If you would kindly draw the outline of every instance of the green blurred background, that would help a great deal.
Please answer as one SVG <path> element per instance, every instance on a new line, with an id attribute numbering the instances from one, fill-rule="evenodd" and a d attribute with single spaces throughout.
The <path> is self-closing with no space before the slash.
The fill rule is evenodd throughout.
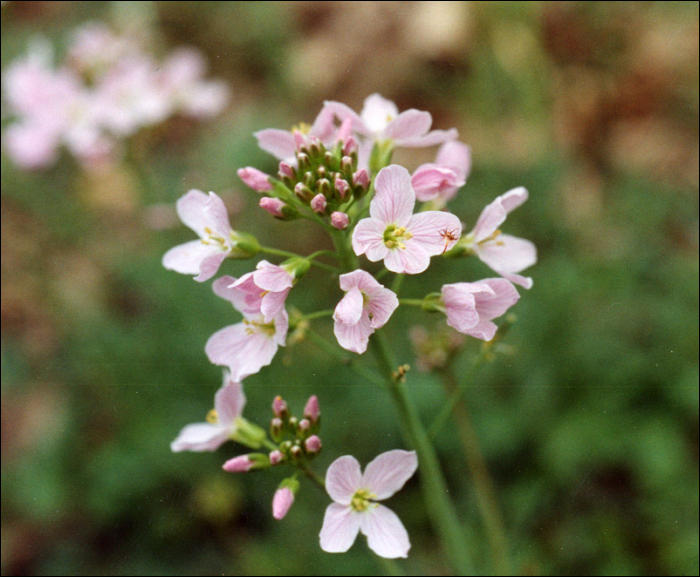
<path id="1" fill-rule="evenodd" d="M 2 155 L 2 574 L 369 574 L 383 570 L 362 541 L 343 557 L 322 553 L 317 539 L 327 498 L 305 483 L 285 521 L 273 521 L 270 500 L 282 471 L 236 476 L 224 473 L 219 465 L 242 449 L 230 443 L 216 454 L 171 454 L 169 444 L 183 425 L 204 418 L 222 376 L 209 362 L 202 351 L 207 337 L 236 318 L 209 287 L 160 267 L 166 249 L 192 237 L 174 216 L 173 202 L 191 187 L 217 191 L 229 206 L 234 228 L 249 230 L 270 246 L 307 253 L 328 241 L 304 222 L 280 223 L 258 209 L 255 196 L 237 179 L 235 169 L 249 164 L 273 173 L 274 159 L 257 149 L 252 131 L 312 121 L 325 98 L 339 100 L 359 109 L 365 96 L 378 91 L 400 105 L 432 111 L 436 129 L 457 126 L 475 157 L 472 175 L 451 208 L 471 227 L 485 203 L 514 186 L 526 185 L 532 199 L 508 219 L 507 231 L 536 242 L 541 261 L 529 271 L 536 283 L 515 308 L 518 320 L 505 339 L 510 351 L 483 369 L 470 385 L 467 400 L 503 509 L 514 566 L 519 574 L 698 575 L 698 4 L 694 2 L 7 2 L 2 9 L 2 67 L 25 51 L 32 36 L 47 35 L 63 51 L 74 27 L 92 20 L 141 24 L 151 31 L 161 54 L 184 44 L 202 49 L 211 63 L 211 75 L 227 79 L 234 95 L 224 115 L 208 123 L 179 119 L 138 135 L 132 149 L 150 184 L 140 187 L 133 166 L 119 166 L 107 172 L 83 173 L 66 157 L 50 172 L 21 173 Z M 282 394 L 299 412 L 310 393 L 320 396 L 325 450 L 315 465 L 320 472 L 339 455 L 352 453 L 365 463 L 380 452 L 404 446 L 390 398 L 304 341 L 279 352 L 272 366 L 247 379 L 248 418 L 266 424 L 274 394 Z M 436 443 L 480 572 L 490 567 L 486 540 L 457 435 L 448 426 Z M 409 575 L 447 573 L 414 480 L 390 502 L 409 530 L 414 549 L 401 566 Z M 403 296 L 420 296 L 442 284 L 491 276 L 480 262 L 435 260 L 427 276 L 407 280 Z M 333 281 L 313 270 L 290 298 L 304 312 L 335 306 Z M 401 308 L 387 327 L 400 361 L 415 364 L 406 333 L 412 325 L 440 326 L 445 320 Z M 435 375 L 411 370 L 407 386 L 427 421 L 439 411 L 445 395 Z M 430 153 L 416 152 L 399 157 L 411 167 L 430 160 Z M 468 341 L 458 366 L 466 367 L 480 344 Z M 253 265 L 229 262 L 224 272 L 238 276 Z M 332 338 L 329 321 L 321 321 L 322 333 Z"/>

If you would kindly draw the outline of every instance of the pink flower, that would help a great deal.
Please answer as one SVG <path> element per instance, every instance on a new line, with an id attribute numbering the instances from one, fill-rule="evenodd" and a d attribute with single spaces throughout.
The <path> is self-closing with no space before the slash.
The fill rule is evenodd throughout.
<path id="1" fill-rule="evenodd" d="M 465 239 L 470 245 L 475 254 L 494 271 L 514 283 L 529 289 L 532 285 L 532 279 L 516 274 L 537 262 L 537 254 L 535 245 L 530 241 L 501 233 L 499 227 L 505 221 L 508 214 L 527 200 L 529 194 L 525 188 L 519 187 L 512 190 L 497 198 L 483 210 L 474 228 Z"/>
<path id="2" fill-rule="evenodd" d="M 356 353 L 361 354 L 366 351 L 369 337 L 377 329 L 382 327 L 389 319 L 399 304 L 398 299 L 394 293 L 379 283 L 368 273 L 362 270 L 357 270 L 340 276 L 340 288 L 347 293 L 338 304 L 333 314 L 334 322 L 334 332 L 341 347 Z"/>
<path id="3" fill-rule="evenodd" d="M 273 189 L 269 180 L 270 176 L 257 169 L 252 167 L 246 167 L 238 170 L 237 173 L 239 177 L 245 184 L 257 192 L 267 192 Z"/>
<path id="4" fill-rule="evenodd" d="M 439 198 L 442 204 L 453 198 L 456 193 L 465 183 L 471 167 L 471 152 L 469 146 L 457 141 L 452 141 L 442 145 L 437 154 L 435 163 L 422 165 L 414 173 L 412 177 L 412 184 L 418 200 L 424 202 Z"/>
<path id="5" fill-rule="evenodd" d="M 442 254 L 454 246 L 461 234 L 461 224 L 458 218 L 450 213 L 438 211 L 426 211 L 413 215 L 415 200 L 415 194 L 411 184 L 411 177 L 406 169 L 397 165 L 392 165 L 381 170 L 375 180 L 376 194 L 370 203 L 370 217 L 360 221 L 354 229 L 352 241 L 353 249 L 357 255 L 365 254 L 369 260 L 374 262 L 384 259 L 384 264 L 390 271 L 398 273 L 419 274 L 428 268 L 431 256 Z"/>
<path id="6" fill-rule="evenodd" d="M 230 226 L 225 205 L 215 193 L 211 192 L 207 195 L 199 190 L 193 189 L 177 201 L 177 211 L 182 222 L 196 233 L 201 239 L 179 245 L 169 250 L 163 257 L 163 267 L 184 274 L 194 274 L 197 281 L 203 282 L 215 275 L 224 259 L 230 254 L 234 247 L 235 234 Z"/>
<path id="7" fill-rule="evenodd" d="M 342 121 L 350 120 L 354 131 L 361 136 L 379 141 L 392 140 L 396 146 L 407 147 L 429 147 L 457 138 L 457 131 L 453 129 L 446 131 L 439 130 L 429 131 L 433 121 L 430 113 L 412 109 L 399 113 L 398 108 L 395 103 L 384 98 L 378 94 L 372 94 L 365 101 L 360 116 L 346 105 L 339 102 L 328 101 L 324 103 L 324 110 L 329 110 L 336 117 Z"/>
<path id="8" fill-rule="evenodd" d="M 288 316 L 283 307 L 271 320 L 266 321 L 261 309 L 263 297 L 251 278 L 244 284 L 233 288 L 236 278 L 225 276 L 216 280 L 213 284 L 214 293 L 231 302 L 236 310 L 243 314 L 244 320 L 240 323 L 223 328 L 210 337 L 205 348 L 209 360 L 214 364 L 227 366 L 231 372 L 232 378 L 239 381 L 250 375 L 257 373 L 261 368 L 270 364 L 279 346 L 284 346 L 288 328 Z"/>
<path id="9" fill-rule="evenodd" d="M 215 408 L 207 417 L 207 422 L 191 424 L 183 428 L 176 439 L 171 444 L 172 452 L 191 451 L 199 452 L 206 451 L 214 451 L 233 436 L 236 432 L 246 400 L 242 385 L 232 379 L 229 373 L 225 370 L 223 386 L 215 394 Z"/>
<path id="10" fill-rule="evenodd" d="M 303 415 L 307 419 L 312 423 L 316 423 L 320 416 L 320 408 L 318 399 L 316 395 L 312 395 L 308 400 L 304 408 Z"/>
<path id="11" fill-rule="evenodd" d="M 408 535 L 399 518 L 388 508 L 376 502 L 387 499 L 397 492 L 414 473 L 418 464 L 415 452 L 394 450 L 381 454 L 368 464 L 363 476 L 356 458 L 349 456 L 342 456 L 330 465 L 326 475 L 326 490 L 334 502 L 326 510 L 320 536 L 320 545 L 323 550 L 330 553 L 346 552 L 352 545 L 359 531 L 368 537 L 368 545 L 376 554 L 386 558 L 407 557 L 410 546 Z"/>
<path id="12" fill-rule="evenodd" d="M 336 229 L 341 230 L 345 230 L 349 225 L 350 220 L 348 214 L 344 212 L 340 211 L 335 211 L 331 214 L 330 219 L 331 225 Z"/>
<path id="13" fill-rule="evenodd" d="M 322 443 L 320 438 L 316 435 L 312 435 L 305 440 L 304 445 L 306 452 L 311 454 L 318 453 L 322 447 Z"/>
<path id="14" fill-rule="evenodd" d="M 229 288 L 235 288 L 260 299 L 260 311 L 263 315 L 265 322 L 270 322 L 283 311 L 286 299 L 295 281 L 294 263 L 287 267 L 272 264 L 265 260 L 261 260 L 256 266 L 257 270 L 251 273 L 247 273 L 231 284 Z"/>
<path id="15" fill-rule="evenodd" d="M 494 278 L 471 283 L 458 283 L 443 285 L 442 290 L 442 299 L 447 317 L 447 324 L 460 332 L 489 342 L 495 335 L 497 327 L 491 320 L 502 315 L 519 300 L 520 296 L 514 286 L 508 280 L 501 278 Z"/>
<path id="16" fill-rule="evenodd" d="M 294 501 L 294 493 L 288 486 L 277 489 L 274 495 L 272 504 L 273 516 L 276 520 L 281 520 L 286 516 Z"/>

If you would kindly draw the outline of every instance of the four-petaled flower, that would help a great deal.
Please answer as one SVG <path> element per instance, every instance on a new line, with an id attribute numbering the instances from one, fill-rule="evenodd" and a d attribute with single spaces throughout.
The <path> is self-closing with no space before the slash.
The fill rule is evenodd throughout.
<path id="1" fill-rule="evenodd" d="M 224 377 L 223 386 L 216 392 L 214 408 L 207 416 L 207 422 L 196 423 L 185 426 L 171 445 L 172 452 L 191 451 L 199 452 L 208 451 L 214 451 L 235 435 L 246 401 L 242 385 L 231 378 L 229 371 L 224 371 Z"/>
<path id="2" fill-rule="evenodd" d="M 340 276 L 340 288 L 347 293 L 337 305 L 333 315 L 334 322 L 334 332 L 339 343 L 345 349 L 361 354 L 366 351 L 369 337 L 377 329 L 382 327 L 389 319 L 393 312 L 400 304 L 394 292 L 386 288 L 378 282 L 368 273 L 362 270 L 357 270 Z"/>
<path id="3" fill-rule="evenodd" d="M 232 378 L 239 381 L 258 372 L 262 367 L 270 364 L 279 346 L 284 346 L 288 329 L 288 316 L 283 307 L 270 321 L 266 321 L 261 309 L 263 298 L 258 288 L 256 292 L 249 292 L 239 287 L 232 287 L 236 279 L 227 275 L 216 280 L 213 284 L 215 294 L 231 302 L 236 309 L 244 315 L 243 322 L 223 328 L 210 337 L 205 346 L 205 351 L 212 364 L 227 366 L 231 372 Z"/>
<path id="4" fill-rule="evenodd" d="M 411 184 L 411 177 L 406 169 L 397 165 L 392 165 L 381 170 L 375 180 L 376 193 L 370 204 L 370 217 L 360 221 L 354 229 L 352 240 L 353 249 L 357 255 L 365 254 L 369 260 L 374 262 L 384 259 L 384 264 L 387 269 L 396 273 L 419 274 L 428 268 L 431 256 L 442 254 L 454 246 L 461 234 L 461 224 L 458 218 L 450 213 L 439 211 L 425 211 L 414 215 L 415 193 Z"/>
<path id="5" fill-rule="evenodd" d="M 423 202 L 435 200 L 442 206 L 454 197 L 457 192 L 465 183 L 471 167 L 471 152 L 468 146 L 458 141 L 452 141 L 444 144 L 439 149 L 434 163 L 425 164 L 418 167 L 412 176 L 412 185 L 415 191 L 417 200 Z"/>
<path id="6" fill-rule="evenodd" d="M 410 548 L 408 535 L 402 523 L 393 511 L 377 502 L 388 498 L 401 489 L 406 482 L 414 473 L 418 464 L 415 452 L 395 450 L 381 454 L 368 464 L 363 475 L 356 459 L 351 456 L 340 457 L 330 465 L 326 475 L 326 490 L 334 502 L 326 510 L 320 536 L 320 545 L 324 551 L 332 553 L 345 552 L 351 547 L 360 531 L 367 536 L 369 547 L 378 555 L 388 558 L 406 557 Z"/>
<path id="7" fill-rule="evenodd" d="M 460 332 L 489 342 L 495 335 L 497 327 L 491 320 L 501 316 L 519 300 L 520 296 L 512 283 L 503 278 L 493 278 L 471 283 L 466 282 L 443 285 L 441 293 L 443 303 L 447 317 L 447 324 Z"/>
<path id="8" fill-rule="evenodd" d="M 256 266 L 256 272 L 247 273 L 231 284 L 228 288 L 234 288 L 249 294 L 253 300 L 260 299 L 260 311 L 263 315 L 266 323 L 271 322 L 284 308 L 285 301 L 293 285 L 295 278 L 286 267 L 272 264 L 265 260 L 261 260 Z"/>
<path id="9" fill-rule="evenodd" d="M 192 189 L 177 201 L 177 212 L 182 222 L 196 233 L 201 239 L 179 245 L 169 250 L 163 257 L 163 267 L 184 274 L 194 274 L 197 281 L 203 282 L 215 275 L 223 261 L 237 247 L 237 234 L 231 229 L 226 208 L 222 200 L 213 192 L 206 194 L 199 190 Z"/>
<path id="10" fill-rule="evenodd" d="M 516 274 L 536 263 L 537 254 L 535 245 L 528 240 L 500 233 L 499 227 L 506 219 L 508 214 L 525 202 L 528 198 L 528 191 L 522 187 L 518 187 L 498 197 L 491 203 L 484 208 L 474 228 L 465 239 L 471 244 L 471 248 L 478 257 L 493 270 L 503 277 L 514 283 L 529 289 L 532 285 L 532 279 Z"/>

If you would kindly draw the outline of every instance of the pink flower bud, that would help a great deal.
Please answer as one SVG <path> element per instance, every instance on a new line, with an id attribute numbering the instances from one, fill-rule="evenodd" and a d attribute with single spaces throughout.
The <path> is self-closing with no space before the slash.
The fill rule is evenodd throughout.
<path id="1" fill-rule="evenodd" d="M 224 463 L 223 468 L 226 472 L 235 473 L 248 472 L 252 468 L 255 463 L 248 455 L 242 455 L 237 457 L 236 457 L 229 460 Z"/>
<path id="2" fill-rule="evenodd" d="M 347 214 L 339 211 L 336 211 L 331 214 L 330 220 L 333 227 L 339 230 L 343 230 L 347 228 L 349 224 L 349 218 Z"/>
<path id="3" fill-rule="evenodd" d="M 351 157 L 347 156 L 343 156 L 341 160 L 341 167 L 344 172 L 348 173 L 352 171 L 353 169 L 353 160 Z"/>
<path id="4" fill-rule="evenodd" d="M 288 413 L 288 407 L 286 402 L 279 395 L 274 398 L 272 405 L 272 409 L 275 416 L 279 418 L 284 418 Z"/>
<path id="5" fill-rule="evenodd" d="M 342 151 L 344 155 L 349 156 L 354 153 L 358 151 L 358 144 L 353 136 L 349 136 L 345 141 L 343 145 Z"/>
<path id="6" fill-rule="evenodd" d="M 312 395 L 308 400 L 304 408 L 303 414 L 305 418 L 309 420 L 311 423 L 315 423 L 318 419 L 320 415 L 320 410 L 319 403 L 318 399 L 316 395 Z"/>
<path id="7" fill-rule="evenodd" d="M 349 183 L 344 179 L 335 179 L 335 187 L 338 193 L 343 200 L 346 197 L 350 188 Z"/>
<path id="8" fill-rule="evenodd" d="M 320 214 L 324 213 L 327 205 L 327 200 L 323 194 L 316 194 L 311 201 L 310 205 L 312 209 L 316 212 Z"/>
<path id="9" fill-rule="evenodd" d="M 280 520 L 284 518 L 294 502 L 294 494 L 291 489 L 287 487 L 284 487 L 277 490 L 274 495 L 272 504 L 273 516 L 276 520 Z"/>
<path id="10" fill-rule="evenodd" d="M 282 161 L 279 165 L 279 173 L 281 177 L 293 178 L 295 177 L 295 173 L 294 169 L 289 163 Z"/>
<path id="11" fill-rule="evenodd" d="M 307 139 L 305 135 L 297 130 L 294 130 L 293 133 L 295 145 L 296 150 L 301 150 L 307 143 Z"/>
<path id="12" fill-rule="evenodd" d="M 299 422 L 298 427 L 299 431 L 304 432 L 308 431 L 310 429 L 311 423 L 308 419 L 304 418 Z"/>
<path id="13" fill-rule="evenodd" d="M 363 168 L 354 173 L 353 178 L 353 183 L 355 186 L 359 186 L 366 189 L 369 188 L 370 180 L 367 170 Z"/>
<path id="14" fill-rule="evenodd" d="M 295 186 L 294 190 L 296 195 L 305 202 L 309 202 L 312 198 L 314 194 L 312 190 L 303 182 L 298 182 Z"/>
<path id="15" fill-rule="evenodd" d="M 281 200 L 277 198 L 269 197 L 265 197 L 260 200 L 259 204 L 261 208 L 265 210 L 273 216 L 279 218 L 283 218 L 283 209 L 288 205 Z"/>
<path id="16" fill-rule="evenodd" d="M 305 442 L 305 448 L 307 453 L 318 453 L 322 447 L 322 443 L 320 438 L 316 435 L 311 435 Z"/>
<path id="17" fill-rule="evenodd" d="M 282 452 L 278 450 L 273 450 L 275 451 L 270 452 L 269 457 L 271 465 L 276 465 L 280 463 L 284 458 L 284 456 Z"/>
<path id="18" fill-rule="evenodd" d="M 237 174 L 246 185 L 258 192 L 266 192 L 272 190 L 272 186 L 269 181 L 270 176 L 255 168 L 249 167 L 238 169 Z"/>

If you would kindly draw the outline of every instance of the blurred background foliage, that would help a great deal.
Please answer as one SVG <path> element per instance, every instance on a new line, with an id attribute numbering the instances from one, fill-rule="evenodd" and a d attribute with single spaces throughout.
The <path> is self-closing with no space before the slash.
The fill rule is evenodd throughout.
<path id="1" fill-rule="evenodd" d="M 24 52 L 35 35 L 47 35 L 61 54 L 76 26 L 92 20 L 144 26 L 156 39 L 156 52 L 188 44 L 206 51 L 213 76 L 228 79 L 234 96 L 224 116 L 202 124 L 178 118 L 138 136 L 133 143 L 134 164 L 85 174 L 66 158 L 50 172 L 21 173 L 2 156 L 2 574 L 366 574 L 382 570 L 363 542 L 341 557 L 322 553 L 317 538 L 327 498 L 306 483 L 284 522 L 273 521 L 269 502 L 283 472 L 238 476 L 223 473 L 220 464 L 241 449 L 231 443 L 215 454 L 171 454 L 168 445 L 182 426 L 205 416 L 222 376 L 202 352 L 208 335 L 237 319 L 211 289 L 160 267 L 163 251 L 192 236 L 175 218 L 173 202 L 190 188 L 218 191 L 228 204 L 234 227 L 256 233 L 267 245 L 307 253 L 328 241 L 304 222 L 279 223 L 262 211 L 234 173 L 242 165 L 275 171 L 273 159 L 257 149 L 252 131 L 311 121 L 325 99 L 341 100 L 358 109 L 366 95 L 377 91 L 406 107 L 430 110 L 437 128 L 456 126 L 473 151 L 474 171 L 452 208 L 470 228 L 485 203 L 514 186 L 527 185 L 532 199 L 508 220 L 508 232 L 534 240 L 541 260 L 530 272 L 536 283 L 515 308 L 518 320 L 505 339 L 510 354 L 501 355 L 470 382 L 467 400 L 504 512 L 513 564 L 518 574 L 698 574 L 698 6 L 697 2 L 9 2 L 2 7 L 2 67 Z M 249 418 L 265 425 L 273 396 L 281 393 L 299 412 L 309 394 L 317 393 L 322 404 L 324 452 L 316 464 L 319 471 L 340 455 L 352 453 L 365 463 L 379 452 L 402 446 L 396 414 L 385 390 L 376 390 L 305 341 L 286 348 L 269 368 L 246 380 Z M 436 442 L 469 539 L 466 543 L 481 572 L 488 570 L 487 544 L 457 436 L 448 426 Z M 414 549 L 403 567 L 409 574 L 441 574 L 448 571 L 430 530 L 414 479 L 391 503 L 408 527 Z M 331 280 L 313 270 L 290 300 L 303 312 L 333 307 L 338 297 Z M 387 327 L 400 360 L 415 365 L 407 333 L 413 324 L 442 325 L 445 320 L 402 308 Z M 436 376 L 411 370 L 407 386 L 427 421 L 439 411 L 445 396 Z M 479 262 L 434 260 L 429 288 L 491 275 Z M 426 277 L 407 279 L 403 296 L 423 296 Z M 464 370 L 480 345 L 468 341 L 457 365 Z M 251 269 L 252 262 L 230 262 L 224 272 L 236 275 Z M 420 152 L 401 156 L 410 167 L 431 159 Z M 322 321 L 320 330 L 331 338 L 330 323 Z"/>

